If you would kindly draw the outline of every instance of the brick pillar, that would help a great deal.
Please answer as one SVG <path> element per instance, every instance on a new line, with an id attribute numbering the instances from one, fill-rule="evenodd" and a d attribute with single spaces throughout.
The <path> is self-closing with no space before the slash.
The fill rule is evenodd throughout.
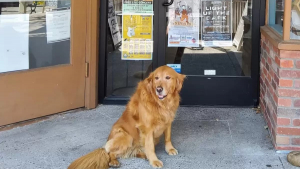
<path id="1" fill-rule="evenodd" d="M 300 51 L 294 51 L 280 50 L 269 42 L 269 41 L 263 34 L 261 37 L 261 47 L 260 76 L 260 103 L 262 112 L 267 123 L 274 146 L 278 150 L 300 150 Z"/>

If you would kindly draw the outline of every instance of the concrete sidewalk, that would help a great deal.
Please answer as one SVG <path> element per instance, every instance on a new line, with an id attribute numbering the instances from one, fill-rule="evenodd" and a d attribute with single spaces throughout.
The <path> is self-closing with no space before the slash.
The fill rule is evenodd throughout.
<path id="1" fill-rule="evenodd" d="M 213 169 L 217 168 L 240 169 L 262 169 L 266 168 L 283 169 L 290 169 L 297 168 L 289 165 L 286 159 L 286 154 L 277 154 L 273 148 L 272 144 L 268 136 L 268 131 L 264 129 L 265 123 L 261 114 L 256 114 L 252 109 L 238 108 L 211 108 L 189 107 L 183 107 L 179 109 L 177 117 L 173 125 L 172 136 L 173 143 L 180 153 L 176 156 L 169 156 L 165 153 L 163 144 L 159 144 L 156 148 L 158 158 L 162 160 L 166 169 Z M 66 169 L 69 164 L 77 158 L 101 146 L 105 143 L 111 127 L 125 108 L 124 106 L 99 106 L 97 109 L 53 116 L 49 119 L 37 123 L 0 132 L 0 169 Z M 121 169 L 152 169 L 146 160 L 135 159 L 121 159 Z"/>

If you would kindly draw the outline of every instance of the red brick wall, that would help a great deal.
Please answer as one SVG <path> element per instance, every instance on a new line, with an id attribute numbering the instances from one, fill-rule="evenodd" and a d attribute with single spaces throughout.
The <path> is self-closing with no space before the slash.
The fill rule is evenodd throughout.
<path id="1" fill-rule="evenodd" d="M 267 123 L 274 146 L 278 150 L 300 150 L 300 51 L 292 51 L 280 50 L 269 42 L 269 40 L 262 34 L 261 43 L 261 51 L 260 74 L 260 106 Z"/>

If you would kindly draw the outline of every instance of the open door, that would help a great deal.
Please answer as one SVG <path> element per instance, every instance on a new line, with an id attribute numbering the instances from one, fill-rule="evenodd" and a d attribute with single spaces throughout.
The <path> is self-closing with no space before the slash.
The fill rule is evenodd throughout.
<path id="1" fill-rule="evenodd" d="M 60 112 L 85 106 L 85 85 L 86 67 L 85 58 L 86 54 L 87 14 L 88 1 L 82 0 L 33 1 L 5 0 L 0 2 L 0 106 L 0 126 Z"/>

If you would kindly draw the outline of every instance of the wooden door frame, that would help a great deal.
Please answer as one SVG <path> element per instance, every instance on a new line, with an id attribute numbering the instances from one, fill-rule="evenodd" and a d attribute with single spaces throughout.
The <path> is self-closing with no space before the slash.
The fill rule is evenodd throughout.
<path id="1" fill-rule="evenodd" d="M 90 109 L 97 107 L 98 103 L 98 57 L 99 25 L 99 14 L 100 0 L 84 0 L 86 1 L 79 6 L 83 11 L 76 12 L 76 18 L 80 20 L 84 19 L 86 22 L 73 23 L 75 17 L 72 15 L 72 26 L 80 27 L 75 34 L 81 37 L 77 39 L 76 44 L 71 43 L 71 52 L 75 52 L 77 57 L 79 56 L 81 59 L 76 61 L 72 66 L 76 65 L 76 70 L 80 69 L 80 74 L 76 74 L 81 77 L 82 82 L 74 85 L 80 85 L 73 96 L 73 100 L 70 100 L 70 104 L 75 105 L 69 109 L 66 103 L 62 103 L 60 107 L 55 106 L 51 107 L 45 107 L 48 112 L 42 111 L 40 113 L 29 111 L 26 109 L 22 110 L 23 115 L 27 113 L 26 117 L 14 117 L 19 115 L 7 114 L 8 118 L 0 120 L 0 125 L 8 125 L 35 119 L 51 115 L 72 109 L 80 108 L 84 107 Z M 39 72 L 41 71 L 48 74 L 54 74 L 64 71 L 64 67 L 70 67 L 73 61 L 72 57 L 70 64 L 64 65 L 59 65 L 28 70 L 9 72 L 0 75 L 2 80 L 9 80 L 10 83 L 15 82 L 21 79 L 25 81 L 20 88 L 11 95 L 12 98 L 15 102 L 22 101 L 22 103 L 25 96 L 31 96 L 31 92 L 36 93 L 37 97 L 50 98 L 51 92 L 39 92 L 40 88 L 26 90 L 26 85 L 29 86 L 35 83 L 34 77 L 38 75 L 38 79 L 41 79 L 42 83 L 50 83 L 54 86 L 55 81 L 47 79 L 48 78 Z M 44 106 L 45 102 L 50 101 L 46 99 L 42 100 L 43 104 L 33 103 L 32 99 L 26 99 L 25 105 L 23 108 L 34 106 L 36 110 L 40 110 L 40 106 Z M 0 89 L 3 89 L 7 84 L 0 82 Z M 24 90 L 23 97 L 19 98 L 18 96 L 20 91 Z M 63 87 L 69 88 L 65 85 L 58 85 L 61 91 Z M 84 73 L 84 61 L 88 67 Z M 82 45 L 78 45 L 79 40 L 84 40 Z M 73 34 L 73 28 L 71 28 L 71 37 Z M 10 85 L 10 89 L 16 86 Z M 74 99 L 76 96 L 81 98 Z M 11 107 L 15 105 L 7 105 Z M 80 96 L 77 94 L 81 92 Z M 52 68 L 54 68 L 54 73 L 53 72 Z M 77 5 L 77 9 L 78 9 L 78 2 Z"/>
<path id="2" fill-rule="evenodd" d="M 98 60 L 99 52 L 99 29 L 100 7 L 100 0 L 87 0 L 87 28 L 86 49 L 86 54 L 87 72 L 85 92 L 85 107 L 88 109 L 92 109 L 97 107 L 98 103 L 98 72 L 99 58 Z"/>
<path id="3" fill-rule="evenodd" d="M 87 36 L 87 25 L 91 30 L 90 22 L 86 20 L 94 15 L 88 15 L 88 12 L 94 12 L 92 3 L 97 0 L 72 0 L 71 8 L 76 10 L 71 10 L 71 20 L 70 63 L 57 65 L 48 67 L 42 67 L 34 69 L 30 69 L 8 72 L 0 74 L 0 92 L 2 95 L 0 98 L 1 116 L 0 121 L 0 125 L 4 125 L 16 123 L 54 114 L 74 109 L 85 107 L 91 107 L 92 104 L 86 104 L 86 101 L 91 101 L 85 98 L 90 94 L 86 95 L 86 91 L 89 86 L 94 86 L 96 85 L 91 84 L 93 71 L 91 71 L 88 81 L 85 76 L 85 65 L 87 53 L 87 40 L 93 43 L 93 41 L 86 38 L 93 36 Z M 90 58 L 91 62 L 96 56 Z M 86 83 L 88 82 L 92 85 Z"/>

